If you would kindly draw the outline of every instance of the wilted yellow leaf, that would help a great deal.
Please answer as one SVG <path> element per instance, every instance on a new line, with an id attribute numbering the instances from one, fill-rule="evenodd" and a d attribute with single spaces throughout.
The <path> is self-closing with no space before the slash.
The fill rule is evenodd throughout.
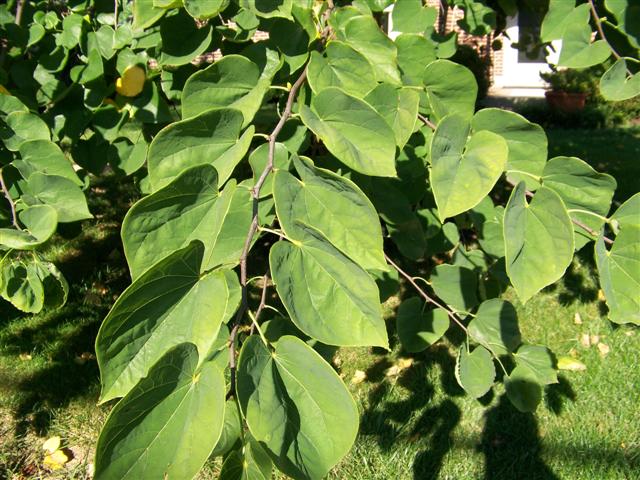
<path id="1" fill-rule="evenodd" d="M 600 342 L 600 338 L 599 335 L 591 335 L 590 337 L 590 341 L 591 345 L 596 345 Z"/>
<path id="2" fill-rule="evenodd" d="M 557 359 L 557 366 L 559 370 L 576 371 L 582 371 L 586 370 L 586 365 L 578 360 L 568 356 L 562 356 Z"/>
<path id="3" fill-rule="evenodd" d="M 610 351 L 610 347 L 606 344 L 602 343 L 598 343 L 597 347 L 598 347 L 599 352 L 603 357 L 607 355 Z"/>
<path id="4" fill-rule="evenodd" d="M 52 453 L 47 455 L 46 455 L 43 462 L 45 466 L 52 470 L 56 470 L 62 468 L 70 459 L 65 453 L 65 452 L 61 450 L 57 450 Z"/>
<path id="5" fill-rule="evenodd" d="M 133 97 L 138 95 L 142 92 L 146 78 L 146 74 L 144 69 L 136 65 L 127 68 L 121 77 L 116 80 L 116 91 L 121 95 L 129 97 Z"/>
<path id="6" fill-rule="evenodd" d="M 54 436 L 52 437 L 51 437 L 45 441 L 42 448 L 50 454 L 54 453 L 55 451 L 59 449 L 61 442 L 61 440 L 59 436 Z"/>

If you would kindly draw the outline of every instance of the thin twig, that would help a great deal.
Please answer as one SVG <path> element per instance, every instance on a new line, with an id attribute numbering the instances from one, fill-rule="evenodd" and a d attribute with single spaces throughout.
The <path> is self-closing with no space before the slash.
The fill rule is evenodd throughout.
<path id="1" fill-rule="evenodd" d="M 442 304 L 428 294 L 415 282 L 414 278 L 403 270 L 385 253 L 385 257 L 386 261 L 402 275 L 416 290 L 426 301 L 447 312 L 447 315 L 463 330 L 468 333 L 467 329 L 461 321 L 449 307 Z"/>
<path id="2" fill-rule="evenodd" d="M 15 24 L 19 26 L 21 22 L 24 5 L 24 0 L 18 0 L 17 2 L 16 9 Z"/>
<path id="3" fill-rule="evenodd" d="M 433 130 L 436 130 L 437 126 L 427 118 L 424 116 L 420 114 L 418 114 L 418 119 L 424 123 L 426 125 Z"/>
<path id="4" fill-rule="evenodd" d="M 119 0 L 114 0 L 114 30 L 117 30 L 118 26 L 118 16 Z"/>
<path id="5" fill-rule="evenodd" d="M 254 237 L 258 229 L 258 208 L 261 189 L 265 182 L 268 175 L 273 169 L 275 154 L 275 145 L 278 137 L 291 113 L 296 96 L 298 91 L 306 79 L 306 66 L 300 76 L 293 85 L 289 93 L 285 109 L 282 116 L 269 137 L 269 151 L 267 164 L 251 192 L 253 201 L 253 218 L 246 237 L 240 259 L 241 304 L 237 311 L 230 341 L 230 360 L 231 382 L 229 396 L 235 395 L 235 382 L 236 370 L 235 347 L 237 331 L 242 319 L 249 307 L 248 303 L 247 260 L 249 251 Z M 263 305 L 256 314 L 255 321 L 264 307 Z M 263 286 L 263 297 L 267 288 Z"/>
<path id="6" fill-rule="evenodd" d="M 255 318 L 256 322 L 258 321 L 262 312 L 266 305 L 266 295 L 268 287 L 269 279 L 269 272 L 266 272 L 262 278 L 263 280 L 263 284 L 260 303 L 257 309 L 255 314 Z M 255 329 L 255 323 L 252 323 L 250 331 L 250 335 L 254 333 Z"/>
<path id="7" fill-rule="evenodd" d="M 17 229 L 22 230 L 17 220 L 17 216 L 16 211 L 15 204 L 7 188 L 4 180 L 3 173 L 2 169 L 0 169 L 0 186 L 4 195 L 10 206 L 12 218 L 12 223 Z"/>
<path id="8" fill-rule="evenodd" d="M 598 33 L 602 40 L 608 44 L 614 56 L 618 60 L 622 58 L 615 50 L 606 37 L 602 25 L 601 20 L 596 10 L 593 0 L 589 0 L 590 10 L 591 8 L 591 14 L 596 26 Z"/>
<path id="9" fill-rule="evenodd" d="M 591 235 L 597 237 L 600 235 L 599 233 L 582 222 L 574 218 L 570 217 L 573 223 L 580 228 L 581 228 Z M 607 238 L 609 237 L 603 236 L 604 242 L 610 245 L 614 243 L 612 239 Z M 533 198 L 534 193 L 528 190 L 525 191 L 525 196 L 529 198 Z M 517 183 L 511 180 L 507 179 L 506 182 L 515 187 Z"/>
<path id="10" fill-rule="evenodd" d="M 230 377 L 230 389 L 228 393 L 226 398 L 229 399 L 230 397 L 235 395 L 236 365 L 236 339 L 238 331 L 240 324 L 236 323 L 233 327 L 230 333 L 229 344 L 229 355 Z"/>

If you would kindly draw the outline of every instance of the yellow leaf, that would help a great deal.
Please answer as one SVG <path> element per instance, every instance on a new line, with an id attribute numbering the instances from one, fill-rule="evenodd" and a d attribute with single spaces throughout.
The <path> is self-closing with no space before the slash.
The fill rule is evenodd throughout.
<path id="1" fill-rule="evenodd" d="M 2 85 L 0 85 L 0 94 L 5 95 L 11 95 L 11 93 Z"/>
<path id="2" fill-rule="evenodd" d="M 586 365 L 581 362 L 580 361 L 568 356 L 562 356 L 557 359 L 557 366 L 559 370 L 576 371 L 582 371 L 586 370 Z"/>
<path id="3" fill-rule="evenodd" d="M 57 450 L 50 454 L 46 455 L 43 462 L 45 466 L 52 470 L 56 470 L 61 468 L 71 459 L 61 450 Z"/>
<path id="4" fill-rule="evenodd" d="M 574 316 L 574 324 L 579 325 L 581 325 L 583 322 L 580 313 L 576 312 Z"/>
<path id="5" fill-rule="evenodd" d="M 598 343 L 597 347 L 598 347 L 599 352 L 603 357 L 607 355 L 610 351 L 610 347 L 606 344 L 602 343 Z"/>
<path id="6" fill-rule="evenodd" d="M 42 448 L 50 454 L 54 453 L 55 451 L 59 449 L 61 442 L 61 440 L 59 436 L 54 436 L 52 437 L 51 437 L 45 441 Z"/>
<path id="7" fill-rule="evenodd" d="M 116 91 L 121 95 L 128 97 L 133 97 L 138 95 L 142 92 L 146 78 L 146 74 L 144 69 L 136 65 L 127 68 L 121 77 L 116 80 Z"/>
<path id="8" fill-rule="evenodd" d="M 583 346 L 587 348 L 591 345 L 590 340 L 590 335 L 587 333 L 583 333 L 580 338 L 580 342 L 582 345 Z"/>

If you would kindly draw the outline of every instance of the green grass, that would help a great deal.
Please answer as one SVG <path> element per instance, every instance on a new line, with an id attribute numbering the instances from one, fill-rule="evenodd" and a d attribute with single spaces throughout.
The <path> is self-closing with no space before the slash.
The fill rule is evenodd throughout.
<path id="1" fill-rule="evenodd" d="M 546 388 L 543 402 L 535 415 L 518 413 L 505 398 L 501 386 L 479 401 L 466 397 L 453 377 L 455 351 L 462 338 L 453 330 L 446 341 L 420 354 L 409 356 L 401 351 L 395 338 L 392 354 L 364 349 L 342 349 L 337 356 L 338 370 L 357 400 L 362 416 L 360 435 L 351 453 L 329 474 L 332 479 L 374 480 L 401 479 L 640 479 L 640 370 L 640 332 L 636 327 L 616 327 L 606 320 L 604 306 L 600 299 L 589 245 L 580 254 L 565 279 L 522 306 L 510 290 L 506 295 L 517 306 L 524 340 L 549 345 L 557 355 L 574 355 L 587 366 L 587 371 L 562 373 L 560 383 Z M 109 182 L 92 187 L 91 208 L 98 216 L 76 237 L 67 231 L 68 240 L 58 236 L 45 255 L 58 264 L 71 283 L 71 297 L 63 310 L 28 316 L 1 304 L 0 313 L 0 478 L 85 478 L 97 435 L 109 408 L 96 406 L 99 391 L 97 367 L 92 346 L 100 323 L 113 301 L 129 282 L 119 242 L 118 222 L 135 196 L 130 185 Z M 635 192 L 640 174 L 640 130 L 590 131 L 551 130 L 549 134 L 551 155 L 578 155 L 598 169 L 612 173 L 619 183 L 618 203 Z M 60 435 L 76 457 L 65 469 L 52 473 L 42 470 L 42 442 L 51 435 Z M 596 335 L 611 351 L 603 356 L 597 346 L 584 347 L 579 340 L 584 334 Z M 391 328 L 399 297 L 394 297 L 384 307 Z M 396 375 L 386 375 L 389 368 L 410 357 L 413 363 Z M 210 462 L 199 478 L 212 478 L 219 468 L 219 462 Z M 350 383 L 357 369 L 366 373 L 366 380 L 358 384 Z M 575 313 L 579 313 L 583 324 L 574 324 Z M 403 290 L 400 297 L 414 294 Z"/>

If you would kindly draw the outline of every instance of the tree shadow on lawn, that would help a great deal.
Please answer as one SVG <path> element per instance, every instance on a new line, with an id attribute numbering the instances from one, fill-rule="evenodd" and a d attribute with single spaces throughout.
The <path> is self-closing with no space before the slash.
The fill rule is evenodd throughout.
<path id="1" fill-rule="evenodd" d="M 30 319 L 6 302 L 0 302 L 0 317 L 5 319 L 0 325 L 0 329 L 7 328 L 7 333 L 2 334 L 2 354 L 7 357 L 25 353 L 43 357 L 44 366 L 25 373 L 16 368 L 7 390 L 14 399 L 13 415 L 16 422 L 15 435 L 20 436 L 32 429 L 39 435 L 45 435 L 50 426 L 52 410 L 66 407 L 72 400 L 83 397 L 97 402 L 99 387 L 99 372 L 95 358 L 94 343 L 100 325 L 116 298 L 130 282 L 119 234 L 120 222 L 132 199 L 131 182 L 121 182 L 117 176 L 92 180 L 92 191 L 88 199 L 96 220 L 74 225 L 67 224 L 60 235 L 73 237 L 67 240 L 59 236 L 53 248 L 54 261 L 70 284 L 68 303 L 58 310 L 43 312 Z"/>

